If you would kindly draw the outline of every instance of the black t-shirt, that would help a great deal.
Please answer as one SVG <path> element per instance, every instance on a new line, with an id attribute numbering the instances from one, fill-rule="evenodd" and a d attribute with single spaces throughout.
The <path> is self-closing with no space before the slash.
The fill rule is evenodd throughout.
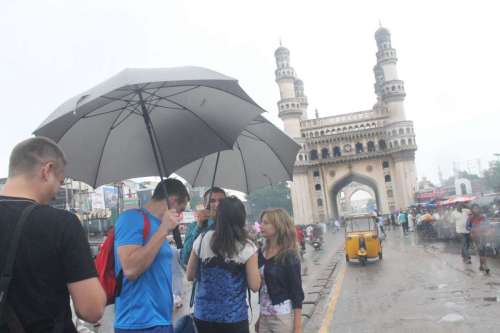
<path id="1" fill-rule="evenodd" d="M 8 300 L 25 328 L 26 332 L 51 332 L 56 318 L 64 318 L 65 324 L 64 332 L 77 332 L 71 320 L 71 312 L 67 284 L 98 276 L 97 275 L 87 239 L 79 219 L 72 213 L 45 205 L 38 205 L 32 212 L 25 225 L 22 233 L 14 267 L 13 278 L 9 289 Z M 23 209 L 34 202 L 28 199 L 0 196 L 0 271 L 4 266 L 8 249 L 14 230 Z"/>

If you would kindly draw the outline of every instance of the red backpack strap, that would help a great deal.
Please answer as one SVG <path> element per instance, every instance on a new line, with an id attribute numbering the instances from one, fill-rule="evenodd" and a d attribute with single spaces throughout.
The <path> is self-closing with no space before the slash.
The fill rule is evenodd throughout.
<path id="1" fill-rule="evenodd" d="M 144 222 L 143 233 L 144 243 L 146 243 L 149 233 L 150 233 L 151 225 L 148 215 L 144 210 L 140 209 L 137 210 L 143 215 Z"/>

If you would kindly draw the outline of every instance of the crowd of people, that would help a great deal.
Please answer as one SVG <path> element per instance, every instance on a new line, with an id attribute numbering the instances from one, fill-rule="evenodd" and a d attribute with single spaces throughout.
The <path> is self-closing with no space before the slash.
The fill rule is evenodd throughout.
<path id="1" fill-rule="evenodd" d="M 125 211 L 117 219 L 114 230 L 114 271 L 118 286 L 115 297 L 115 332 L 188 332 L 188 322 L 193 323 L 199 332 L 249 332 L 248 304 L 251 303 L 247 294 L 250 290 L 259 293 L 260 306 L 259 318 L 255 328 L 257 332 L 302 332 L 301 311 L 304 296 L 301 277 L 301 266 L 296 229 L 288 213 L 282 209 L 265 209 L 260 216 L 262 246 L 258 246 L 250 237 L 245 227 L 246 215 L 244 205 L 237 197 L 228 197 L 221 188 L 210 188 L 205 195 L 205 208 L 196 212 L 197 221 L 189 226 L 182 249 L 178 250 L 169 245 L 168 235 L 179 225 L 180 215 L 189 203 L 190 196 L 183 183 L 175 179 L 166 179 L 156 187 L 151 200 L 143 208 Z M 81 223 L 74 214 L 47 205 L 55 196 L 64 180 L 65 156 L 60 147 L 49 139 L 38 137 L 18 143 L 10 157 L 8 179 L 0 197 L 0 266 L 2 270 L 2 282 L 0 292 L 0 332 L 77 332 L 72 320 L 71 300 L 79 318 L 89 322 L 98 322 L 103 315 L 105 307 L 110 300 L 100 282 Z M 187 280 L 193 281 L 193 313 L 183 317 L 174 325 L 173 313 L 179 302 L 174 291 L 182 287 L 183 283 L 175 280 L 183 277 L 184 271 Z M 11 273 L 7 270 L 11 256 L 15 258 Z M 13 245 L 16 234 L 20 235 L 17 250 Z"/>
<path id="2" fill-rule="evenodd" d="M 490 213 L 496 214 L 489 207 L 485 208 L 475 204 L 458 203 L 452 206 L 436 208 L 410 208 L 403 210 L 396 214 L 382 215 L 378 215 L 378 220 L 381 227 L 386 226 L 394 229 L 401 227 L 404 235 L 408 236 L 409 232 L 414 231 L 419 231 L 424 237 L 431 235 L 438 238 L 451 239 L 457 239 L 462 242 L 461 253 L 464 263 L 471 264 L 471 248 L 474 247 L 479 257 L 479 270 L 489 274 L 490 270 L 487 264 L 487 257 L 495 255 L 498 247 L 495 230 L 491 224 L 491 219 L 496 217 Z M 381 230 L 385 234 L 384 229 Z"/>

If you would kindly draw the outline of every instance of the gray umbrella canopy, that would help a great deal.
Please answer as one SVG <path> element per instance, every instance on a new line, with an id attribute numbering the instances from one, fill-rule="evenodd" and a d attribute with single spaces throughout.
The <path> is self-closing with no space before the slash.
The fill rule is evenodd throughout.
<path id="1" fill-rule="evenodd" d="M 227 150 L 212 154 L 191 163 L 174 172 L 186 180 L 193 186 L 211 186 L 212 183 L 218 186 L 247 193 L 262 187 L 276 184 L 282 181 L 292 180 L 293 168 L 300 146 L 289 137 L 263 117 L 259 116 L 242 131 L 235 143 L 232 150 Z M 218 153 L 219 160 L 217 164 Z"/>
<path id="2" fill-rule="evenodd" d="M 263 111 L 243 90 L 234 79 L 208 69 L 196 67 L 157 69 L 127 69 L 95 87 L 65 102 L 50 115 L 33 134 L 48 137 L 58 142 L 68 157 L 67 176 L 87 183 L 95 187 L 108 183 L 130 178 L 159 175 L 158 167 L 162 168 L 161 175 L 167 175 L 184 165 L 210 153 L 231 148 L 241 131 Z M 152 140 L 155 144 L 160 163 L 155 162 Z M 153 124 L 148 133 L 146 123 Z"/>

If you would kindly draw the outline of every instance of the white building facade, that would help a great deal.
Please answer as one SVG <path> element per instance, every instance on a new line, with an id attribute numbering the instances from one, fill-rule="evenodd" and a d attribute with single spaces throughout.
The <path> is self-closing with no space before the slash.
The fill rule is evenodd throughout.
<path id="1" fill-rule="evenodd" d="M 417 178 L 415 163 L 416 142 L 413 122 L 406 118 L 404 100 L 406 95 L 403 81 L 399 79 L 397 72 L 397 60 L 396 50 L 392 47 L 390 31 L 381 27 L 375 34 L 378 51 L 376 54 L 377 62 L 374 67 L 376 103 L 371 110 L 344 114 L 328 117 L 311 119 L 307 118 L 308 101 L 304 91 L 304 83 L 297 76 L 290 63 L 290 51 L 281 45 L 275 52 L 277 68 L 275 74 L 280 93 L 278 105 L 279 117 L 283 120 L 285 132 L 302 146 L 297 156 L 291 189 L 292 195 L 294 219 L 296 224 L 318 223 L 334 219 L 341 214 L 337 197 L 338 193 L 353 182 L 372 190 L 379 212 L 386 214 L 405 208 L 414 203 Z"/>

